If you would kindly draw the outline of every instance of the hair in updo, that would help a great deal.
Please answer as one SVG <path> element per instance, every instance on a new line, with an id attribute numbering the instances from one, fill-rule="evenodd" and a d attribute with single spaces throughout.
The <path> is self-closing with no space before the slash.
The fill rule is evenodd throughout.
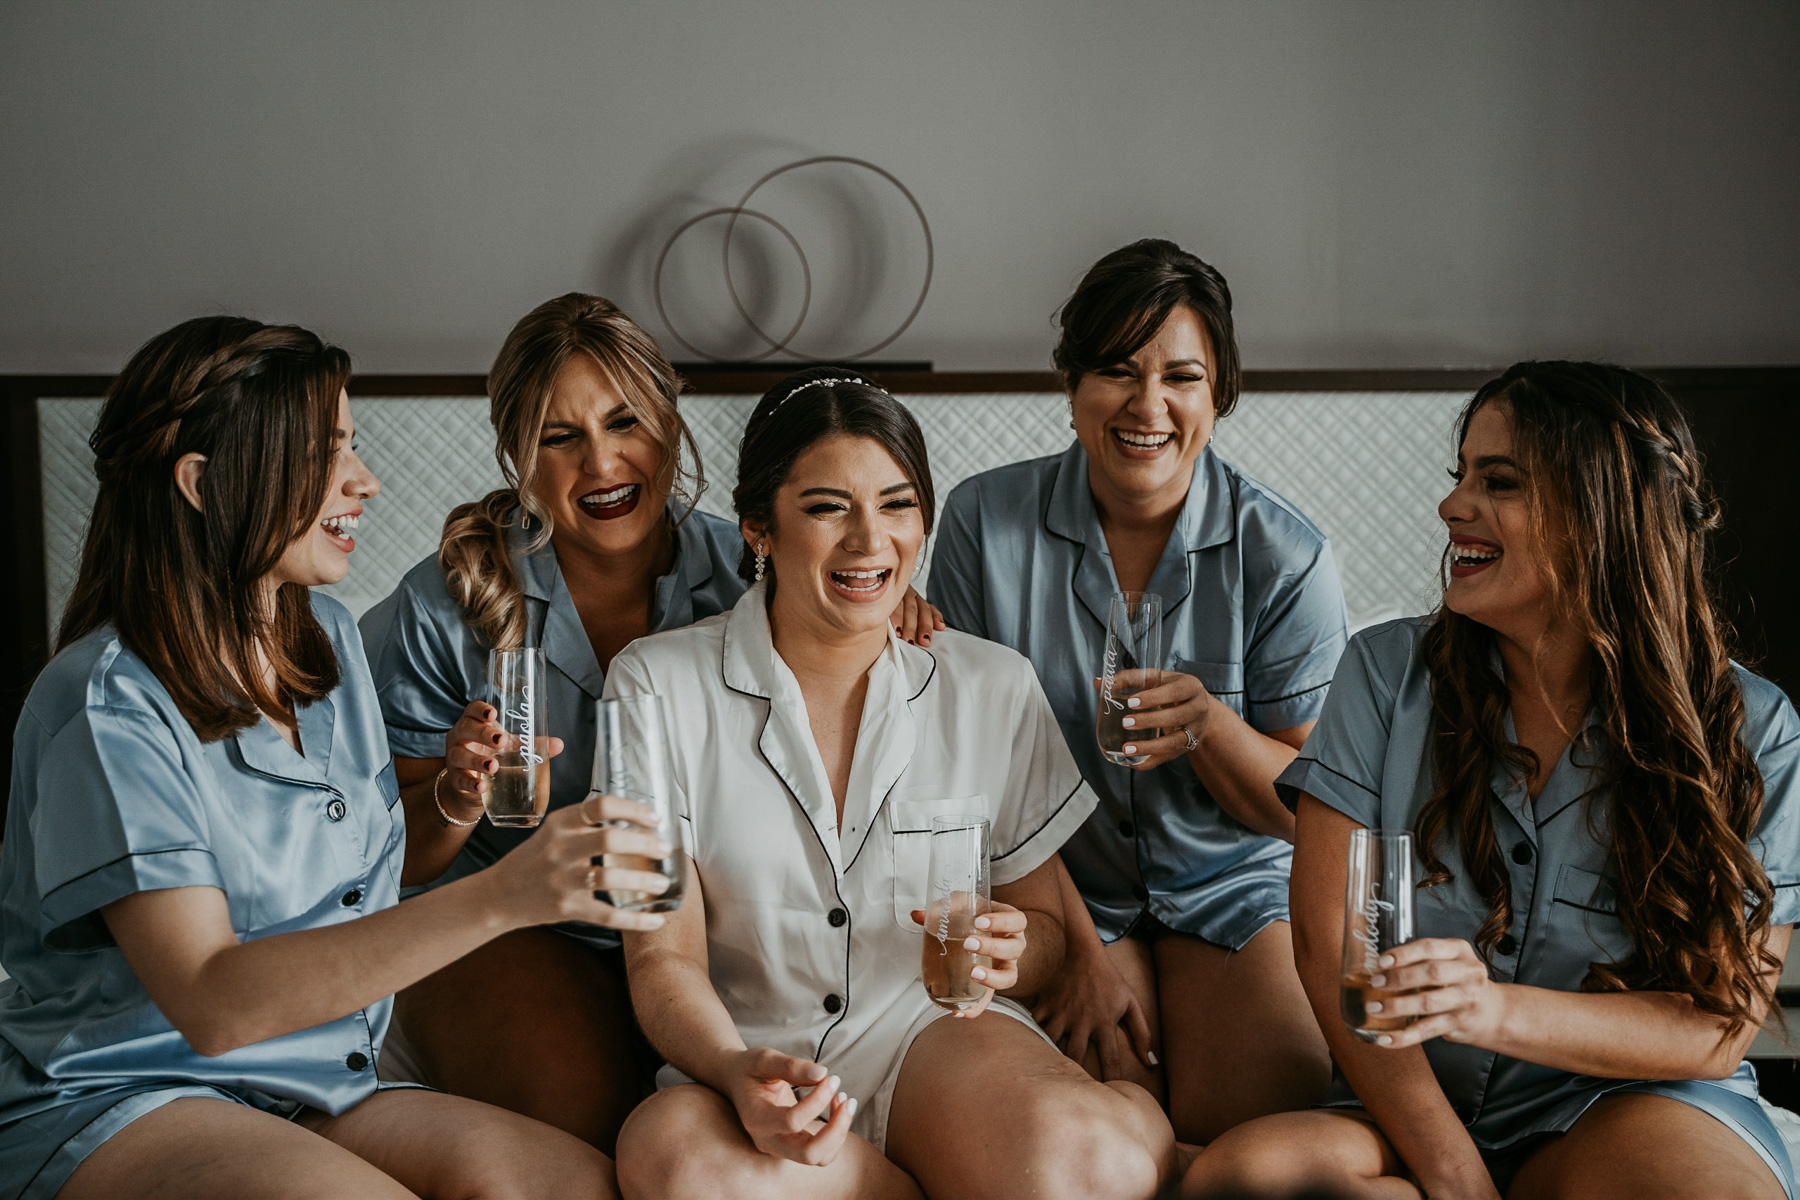
<path id="1" fill-rule="evenodd" d="M 1226 417 L 1235 407 L 1241 388 L 1241 367 L 1233 323 L 1231 294 L 1224 277 L 1213 267 L 1168 239 L 1144 239 L 1111 252 L 1095 263 L 1057 314 L 1062 332 L 1053 354 L 1053 365 L 1063 376 L 1066 390 L 1072 395 L 1084 374 L 1125 361 L 1150 341 L 1177 306 L 1193 308 L 1209 338 L 1214 358 L 1211 391 L 1216 417 Z"/>
<path id="2" fill-rule="evenodd" d="M 866 381 L 866 377 L 846 367 L 813 367 L 789 375 L 764 394 L 750 418 L 740 444 L 737 483 L 732 496 L 740 520 L 754 520 L 767 527 L 772 520 L 775 497 L 803 452 L 836 434 L 867 438 L 883 446 L 915 489 L 927 535 L 933 527 L 935 500 L 925 440 L 911 412 L 890 394 Z M 738 575 L 747 580 L 754 578 L 754 553 L 747 544 L 738 561 Z"/>

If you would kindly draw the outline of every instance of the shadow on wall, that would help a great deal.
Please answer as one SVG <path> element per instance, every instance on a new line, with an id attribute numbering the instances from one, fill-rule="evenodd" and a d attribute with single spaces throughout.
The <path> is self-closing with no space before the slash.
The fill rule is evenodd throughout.
<path id="1" fill-rule="evenodd" d="M 780 230 L 753 215 L 733 221 L 724 213 L 699 222 L 669 241 L 685 222 L 710 210 L 735 207 L 757 179 L 781 166 L 840 149 L 822 151 L 782 139 L 733 136 L 708 139 L 676 154 L 646 185 L 646 201 L 621 229 L 602 238 L 592 260 L 597 287 L 651 329 L 674 359 L 787 362 L 837 360 L 866 350 L 891 334 L 908 316 L 926 279 L 925 239 L 910 203 L 883 179 L 851 164 L 822 163 L 781 175 L 760 189 L 746 207 L 779 223 L 800 244 L 804 265 Z M 731 232 L 731 279 L 747 314 L 767 336 L 759 336 L 733 305 L 723 260 L 727 228 Z M 671 328 L 656 312 L 656 271 L 666 247 L 661 296 Z M 771 346 L 792 336 L 791 353 L 774 353 Z"/>

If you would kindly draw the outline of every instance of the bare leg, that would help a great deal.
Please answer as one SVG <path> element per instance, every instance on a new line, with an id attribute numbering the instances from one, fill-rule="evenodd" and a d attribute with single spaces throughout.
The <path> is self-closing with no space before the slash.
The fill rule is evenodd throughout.
<path id="1" fill-rule="evenodd" d="M 961 1197 L 1152 1197 L 1175 1170 L 1174 1135 L 1153 1096 L 1129 1082 L 1100 1083 L 1023 1024 L 996 1012 L 969 1021 L 941 1019 L 928 1026 L 909 1049 L 894 1093 L 887 1134 L 888 1155 L 911 1174 L 933 1200 Z"/>
<path id="2" fill-rule="evenodd" d="M 535 1120 L 462 1097 L 415 1089 L 393 1089 L 380 1092 L 337 1117 L 310 1111 L 301 1120 L 324 1139 L 376 1167 L 421 1196 L 451 1198 L 478 1197 L 612 1200 L 617 1194 L 612 1161 L 579 1138 Z"/>
<path id="3" fill-rule="evenodd" d="M 1275 1114 L 1235 1126 L 1201 1151 L 1183 1176 L 1180 1193 L 1184 1200 L 1211 1198 L 1309 1197 L 1380 1200 L 1420 1200 L 1421 1192 L 1407 1177 L 1405 1167 L 1373 1122 L 1362 1116 L 1323 1110 Z"/>
<path id="4" fill-rule="evenodd" d="M 746 1134 L 730 1101 L 710 1088 L 694 1083 L 661 1090 L 641 1105 L 629 1118 L 619 1136 L 619 1183 L 624 1196 L 633 1200 L 731 1197 L 735 1200 L 853 1200 L 922 1200 L 915 1182 L 866 1141 L 851 1134 L 831 1164 L 811 1166 L 762 1154 Z"/>
<path id="5" fill-rule="evenodd" d="M 1178 1137 L 1185 1142 L 1209 1142 L 1239 1123 L 1270 1114 L 1302 1110 L 1322 1098 L 1330 1082 L 1329 1052 L 1295 970 L 1289 923 L 1279 921 L 1261 930 L 1242 950 L 1234 952 L 1197 938 L 1179 934 L 1162 937 L 1154 944 L 1170 1115 Z"/>
<path id="6" fill-rule="evenodd" d="M 396 1015 L 433 1086 L 551 1124 L 611 1154 L 620 1126 L 641 1096 L 631 1010 L 619 964 L 604 953 L 548 929 L 527 929 L 499 937 L 398 994 Z M 527 1021 L 496 1020 L 496 1014 L 516 1010 L 526 1000 Z"/>
<path id="7" fill-rule="evenodd" d="M 1125 936 L 1105 947 L 1108 958 L 1136 997 L 1146 1016 L 1153 1046 L 1161 1047 L 1160 1017 L 1155 967 L 1149 946 L 1136 939 Z M 1131 1046 L 1128 1035 L 1122 1027 L 1116 1035 L 1121 1047 L 1121 1078 L 1141 1086 L 1161 1103 L 1165 1100 L 1165 1086 L 1163 1070 L 1146 1067 Z M 1091 1077 L 1099 1081 L 1103 1076 L 1098 1050 L 1091 1044 L 1081 1063 Z"/>
<path id="8" fill-rule="evenodd" d="M 1758 1154 L 1731 1129 L 1699 1109 L 1667 1097 L 1643 1094 L 1627 1094 L 1601 1098 L 1566 1133 L 1537 1152 L 1518 1173 L 1508 1194 L 1509 1200 L 1547 1200 L 1558 1197 L 1580 1197 L 1595 1200 L 1674 1200 L 1680 1198 L 1733 1197 L 1742 1200 L 1785 1200 L 1784 1188 Z"/>
<path id="9" fill-rule="evenodd" d="M 282 1200 L 315 1197 L 340 1197 L 346 1200 L 405 1200 L 415 1194 L 373 1165 L 296 1124 L 231 1101 L 192 1097 L 177 1099 L 137 1118 L 92 1152 L 71 1175 L 58 1194 L 58 1200 L 118 1200 L 122 1198 L 212 1200 Z"/>

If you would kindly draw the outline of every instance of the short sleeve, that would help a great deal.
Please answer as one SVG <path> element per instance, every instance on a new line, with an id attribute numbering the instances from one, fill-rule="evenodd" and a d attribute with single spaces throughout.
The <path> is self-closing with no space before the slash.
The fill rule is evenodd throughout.
<path id="1" fill-rule="evenodd" d="M 1098 798 L 1081 775 L 1030 662 L 1020 656 L 1013 702 L 998 710 L 1014 713 L 1016 724 L 1010 731 L 1010 757 L 1003 795 L 993 813 L 991 883 L 997 886 L 1018 881 L 1048 860 L 1077 831 L 1097 805 Z"/>
<path id="2" fill-rule="evenodd" d="M 941 611 L 948 627 L 980 637 L 988 637 L 982 568 L 981 540 L 975 513 L 978 497 L 971 480 L 953 491 L 940 517 L 927 586 L 928 600 Z"/>
<path id="3" fill-rule="evenodd" d="M 137 892 L 192 886 L 225 887 L 210 845 L 208 815 L 200 787 L 172 729 L 153 713 L 125 707 L 89 707 L 70 721 L 50 742 L 38 764 L 37 802 L 31 817 L 31 835 L 40 901 L 40 932 L 51 949 L 80 950 L 112 943 L 96 912 L 107 904 Z"/>
<path id="4" fill-rule="evenodd" d="M 1297 810 L 1300 794 L 1307 793 L 1366 827 L 1380 826 L 1380 787 L 1386 760 L 1395 699 L 1393 690 L 1382 680 L 1370 649 L 1369 630 L 1352 639 L 1343 654 L 1318 721 L 1299 755 L 1275 781 L 1276 793 L 1290 810 Z"/>
<path id="5" fill-rule="evenodd" d="M 1763 811 L 1750 845 L 1761 861 L 1775 892 L 1770 924 L 1783 925 L 1800 922 L 1800 722 L 1791 703 L 1773 685 L 1740 669 L 1739 677 L 1746 689 L 1746 737 L 1762 777 L 1764 793 Z"/>
<path id="6" fill-rule="evenodd" d="M 1283 579 L 1262 612 L 1251 643 L 1246 648 L 1247 718 L 1252 727 L 1264 732 L 1291 728 L 1319 718 L 1348 636 L 1347 614 L 1340 581 L 1329 542 L 1321 542 L 1306 569 Z"/>
<path id="7" fill-rule="evenodd" d="M 364 615 L 361 627 L 391 752 L 400 756 L 432 759 L 445 757 L 445 737 L 472 699 L 462 663 L 462 642 L 471 635 L 459 611 L 439 611 L 418 594 L 410 579 L 403 579 L 395 593 Z"/>

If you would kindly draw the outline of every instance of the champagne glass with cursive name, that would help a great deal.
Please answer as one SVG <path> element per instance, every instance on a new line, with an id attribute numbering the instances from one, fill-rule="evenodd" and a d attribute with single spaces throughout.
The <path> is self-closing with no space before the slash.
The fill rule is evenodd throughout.
<path id="1" fill-rule="evenodd" d="M 976 932 L 973 920 L 991 909 L 989 830 L 987 818 L 978 815 L 937 817 L 932 819 L 922 957 L 922 979 L 929 997 L 939 1007 L 961 1013 L 980 1003 L 986 986 L 970 977 L 974 966 L 991 967 L 991 958 L 968 951 L 963 943 Z"/>
<path id="2" fill-rule="evenodd" d="M 1104 758 L 1119 765 L 1134 766 L 1147 761 L 1148 754 L 1125 755 L 1123 746 L 1162 736 L 1159 728 L 1127 728 L 1121 723 L 1127 715 L 1133 715 L 1126 702 L 1133 694 L 1155 685 L 1160 680 L 1162 596 L 1152 592 L 1119 592 L 1112 597 L 1101 669 L 1096 738 Z"/>
<path id="3" fill-rule="evenodd" d="M 488 667 L 490 689 L 503 739 L 494 752 L 498 767 L 484 795 L 484 808 L 492 825 L 508 827 L 534 827 L 540 823 L 548 805 L 550 789 L 549 764 L 545 750 L 548 736 L 544 700 L 545 655 L 540 647 L 490 651 Z"/>
<path id="4" fill-rule="evenodd" d="M 1380 974 L 1378 963 L 1380 955 L 1414 938 L 1414 857 L 1410 832 L 1355 829 L 1350 839 L 1340 998 L 1341 1015 L 1353 1033 L 1363 1041 L 1374 1042 L 1382 1034 L 1405 1028 L 1417 1017 L 1367 1013 L 1367 1004 L 1407 993 L 1372 986 L 1371 977 Z"/>

